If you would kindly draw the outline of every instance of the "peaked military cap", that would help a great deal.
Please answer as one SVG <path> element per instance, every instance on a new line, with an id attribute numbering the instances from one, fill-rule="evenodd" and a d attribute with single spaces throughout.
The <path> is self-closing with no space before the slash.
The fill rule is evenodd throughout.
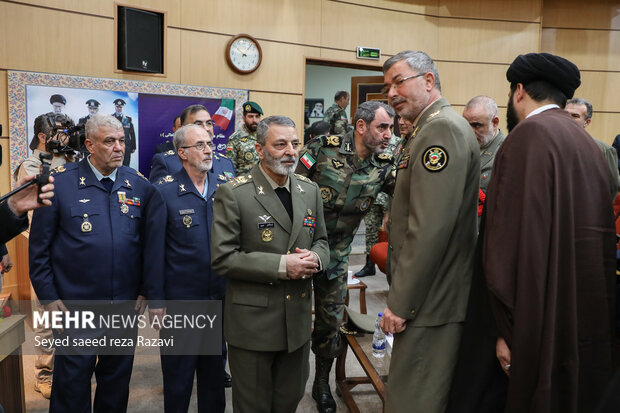
<path id="1" fill-rule="evenodd" d="M 126 102 L 122 99 L 118 98 L 113 101 L 114 105 L 118 106 L 122 106 L 126 105 Z"/>
<path id="2" fill-rule="evenodd" d="M 90 99 L 86 101 L 86 105 L 88 105 L 90 107 L 99 107 L 100 105 L 100 104 L 97 100 L 93 99 Z"/>

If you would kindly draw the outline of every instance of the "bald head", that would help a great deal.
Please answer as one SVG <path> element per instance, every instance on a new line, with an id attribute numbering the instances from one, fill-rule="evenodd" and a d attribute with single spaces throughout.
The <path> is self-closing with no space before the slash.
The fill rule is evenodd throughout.
<path id="1" fill-rule="evenodd" d="M 481 147 L 487 145 L 497 134 L 499 125 L 498 110 L 496 102 L 491 97 L 481 95 L 473 98 L 466 104 L 463 114 L 463 116 L 468 122 L 472 128 L 477 138 L 478 142 Z"/>

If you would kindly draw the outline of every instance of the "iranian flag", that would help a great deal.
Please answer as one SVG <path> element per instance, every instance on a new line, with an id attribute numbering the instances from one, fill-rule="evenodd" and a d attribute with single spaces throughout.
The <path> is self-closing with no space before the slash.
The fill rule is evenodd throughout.
<path id="1" fill-rule="evenodd" d="M 234 109 L 234 100 L 230 99 L 222 99 L 221 105 L 216 112 L 212 117 L 214 124 L 224 131 L 227 128 L 232 117 Z"/>

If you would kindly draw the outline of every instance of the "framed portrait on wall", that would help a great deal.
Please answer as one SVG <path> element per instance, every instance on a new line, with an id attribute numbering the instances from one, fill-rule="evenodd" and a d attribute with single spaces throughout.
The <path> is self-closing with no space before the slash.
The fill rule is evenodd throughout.
<path id="1" fill-rule="evenodd" d="M 206 107 L 215 123 L 213 140 L 217 151 L 224 154 L 228 138 L 242 123 L 242 103 L 248 99 L 248 90 L 184 85 L 165 83 L 98 78 L 14 71 L 8 71 L 9 99 L 9 122 L 11 153 L 11 171 L 15 169 L 31 152 L 28 146 L 34 135 L 34 119 L 39 115 L 60 112 L 70 117 L 75 124 L 86 123 L 89 117 L 96 113 L 114 115 L 121 123 L 125 132 L 126 146 L 125 164 L 148 176 L 155 147 L 159 144 L 172 139 L 173 120 L 189 105 L 200 104 Z"/>
<path id="2" fill-rule="evenodd" d="M 305 115 L 309 118 L 311 123 L 316 120 L 322 120 L 324 113 L 324 99 L 305 99 Z"/>

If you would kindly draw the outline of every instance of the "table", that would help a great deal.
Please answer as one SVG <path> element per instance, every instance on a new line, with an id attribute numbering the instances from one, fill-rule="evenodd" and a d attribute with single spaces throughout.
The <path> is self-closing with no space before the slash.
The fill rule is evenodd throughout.
<path id="1" fill-rule="evenodd" d="M 356 335 L 344 335 L 348 345 L 343 352 L 337 359 L 336 364 L 336 392 L 343 400 L 351 413 L 359 413 L 360 411 L 356 404 L 351 391 L 354 387 L 360 384 L 372 384 L 377 393 L 385 406 L 386 395 L 385 384 L 389 370 L 390 358 L 386 348 L 386 355 L 382 358 L 375 358 L 372 354 L 372 333 L 365 333 Z M 347 377 L 345 369 L 348 347 L 350 347 L 367 376 L 359 377 Z"/>
<path id="2" fill-rule="evenodd" d="M 24 320 L 26 316 L 15 314 L 3 319 L 0 324 L 0 403 L 6 412 L 25 412 L 25 400 L 22 363 L 21 345 L 25 339 Z"/>
<path id="3" fill-rule="evenodd" d="M 357 289 L 361 291 L 359 291 L 360 297 L 359 296 L 360 312 L 362 314 L 367 314 L 366 298 L 366 294 L 365 294 L 367 287 L 365 283 L 361 281 L 357 284 L 347 284 L 347 294 L 345 300 L 345 305 L 349 306 L 349 290 L 353 290 Z"/>

